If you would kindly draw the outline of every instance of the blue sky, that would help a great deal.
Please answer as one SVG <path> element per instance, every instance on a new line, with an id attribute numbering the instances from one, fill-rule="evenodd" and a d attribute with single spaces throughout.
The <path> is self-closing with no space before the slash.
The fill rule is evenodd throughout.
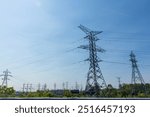
<path id="1" fill-rule="evenodd" d="M 6 69 L 12 72 L 13 76 L 9 82 L 9 86 L 14 86 L 17 91 L 21 89 L 23 83 L 32 83 L 35 89 L 36 89 L 38 83 L 42 84 L 47 83 L 48 87 L 52 89 L 55 82 L 58 88 L 62 88 L 62 82 L 69 82 L 69 88 L 73 88 L 76 82 L 85 86 L 86 80 L 86 76 L 89 66 L 88 62 L 78 62 L 82 61 L 88 57 L 88 51 L 77 49 L 78 45 L 88 44 L 88 42 L 82 38 L 86 35 L 77 27 L 81 24 L 93 30 L 104 31 L 98 36 L 101 40 L 96 44 L 105 49 L 106 53 L 98 53 L 100 59 L 107 61 L 129 63 L 129 54 L 132 49 L 137 56 L 139 68 L 144 78 L 145 82 L 150 82 L 149 76 L 150 62 L 149 64 L 150 56 L 150 31 L 150 17 L 149 13 L 150 9 L 150 4 L 149 0 L 84 0 L 19 0 L 0 0 L 0 44 L 1 42 L 0 51 L 0 73 Z M 127 83 L 131 82 L 131 65 L 126 65 L 103 62 L 99 64 L 107 84 L 112 83 L 113 87 L 118 87 L 117 76 L 121 77 L 121 81 Z"/>

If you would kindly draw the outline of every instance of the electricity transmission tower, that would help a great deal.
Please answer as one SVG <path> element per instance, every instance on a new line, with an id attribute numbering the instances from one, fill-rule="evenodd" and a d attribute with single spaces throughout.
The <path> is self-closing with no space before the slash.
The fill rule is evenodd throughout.
<path id="1" fill-rule="evenodd" d="M 97 46 L 96 43 L 99 39 L 95 36 L 101 33 L 103 32 L 101 31 L 91 31 L 91 30 L 87 28 L 82 25 L 79 26 L 79 27 L 85 34 L 86 32 L 86 37 L 83 37 L 88 40 L 89 44 L 87 45 L 82 45 L 77 48 L 85 49 L 89 51 L 89 58 L 85 60 L 90 62 L 89 70 L 87 75 L 87 79 L 85 91 L 86 93 L 92 95 L 96 95 L 96 96 L 100 95 L 101 88 L 102 89 L 107 88 L 107 86 L 101 71 L 98 63 L 102 61 L 98 58 L 97 52 L 102 52 L 102 54 L 105 50 Z"/>
<path id="2" fill-rule="evenodd" d="M 2 82 L 2 86 L 6 86 L 7 87 L 8 86 L 8 82 L 9 78 L 8 80 L 9 75 L 11 77 L 13 76 L 9 74 L 11 74 L 10 70 L 9 72 L 7 68 L 5 72 L 4 70 L 2 75 L 0 75 L 1 76 L 5 77 L 1 80 L 4 80 Z"/>
<path id="3" fill-rule="evenodd" d="M 136 92 L 135 84 L 136 85 L 137 84 L 141 84 L 143 86 L 144 92 L 146 91 L 145 87 L 145 83 L 143 78 L 139 70 L 137 63 L 136 57 L 134 53 L 132 52 L 134 51 L 131 51 L 130 58 L 130 60 L 132 64 L 132 75 L 131 84 L 133 84 L 132 93 L 133 96 Z"/>
<path id="4" fill-rule="evenodd" d="M 32 84 L 23 84 L 23 89 L 22 87 L 23 91 L 24 92 L 28 93 L 30 91 L 31 92 L 33 88 L 32 89 Z"/>

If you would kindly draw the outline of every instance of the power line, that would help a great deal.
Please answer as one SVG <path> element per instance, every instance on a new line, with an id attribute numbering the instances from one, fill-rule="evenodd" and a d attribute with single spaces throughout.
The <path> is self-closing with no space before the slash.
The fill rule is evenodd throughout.
<path id="1" fill-rule="evenodd" d="M 109 33 L 121 34 L 128 35 L 149 35 L 150 37 L 150 33 L 140 32 L 126 32 L 114 31 L 110 31 L 106 30 L 103 32 L 108 34 Z"/>
<path id="2" fill-rule="evenodd" d="M 131 65 L 128 63 L 120 62 L 112 61 L 108 61 L 102 60 L 102 62 L 115 64 L 127 65 Z M 150 65 L 142 64 L 140 65 L 139 63 L 140 66 L 149 67 L 150 67 Z"/>
<path id="3" fill-rule="evenodd" d="M 106 63 L 115 64 L 126 65 L 130 65 L 130 63 L 121 62 L 113 61 L 106 60 L 102 60 L 100 61 Z M 84 61 L 75 62 L 77 63 L 72 63 L 72 65 L 82 63 L 86 61 L 87 60 L 82 60 Z M 141 66 L 145 66 L 150 67 L 150 65 L 146 64 L 148 65 L 144 64 L 140 64 L 142 65 L 138 64 Z"/>
<path id="4" fill-rule="evenodd" d="M 111 63 L 117 64 L 130 65 L 129 63 L 125 63 L 121 62 L 110 61 L 102 60 L 102 62 Z"/>

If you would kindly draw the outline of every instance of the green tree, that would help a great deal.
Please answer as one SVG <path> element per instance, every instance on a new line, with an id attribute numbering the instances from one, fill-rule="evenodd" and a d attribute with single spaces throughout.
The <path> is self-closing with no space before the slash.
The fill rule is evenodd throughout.
<path id="1" fill-rule="evenodd" d="M 73 96 L 71 92 L 68 90 L 64 90 L 64 92 L 63 96 L 66 97 L 72 97 Z"/>
<path id="2" fill-rule="evenodd" d="M 0 86 L 0 97 L 15 97 L 15 91 L 13 87 Z"/>

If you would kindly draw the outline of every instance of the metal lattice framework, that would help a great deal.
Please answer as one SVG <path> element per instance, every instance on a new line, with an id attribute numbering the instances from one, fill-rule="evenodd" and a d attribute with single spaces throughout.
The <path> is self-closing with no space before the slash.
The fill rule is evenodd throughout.
<path id="1" fill-rule="evenodd" d="M 1 76 L 5 77 L 1 80 L 3 80 L 2 85 L 2 86 L 6 86 L 7 87 L 8 86 L 8 82 L 9 78 L 8 80 L 9 75 L 11 77 L 13 76 L 9 74 L 11 74 L 10 70 L 9 72 L 7 68 L 5 72 L 4 70 L 2 75 L 0 75 Z"/>
<path id="2" fill-rule="evenodd" d="M 138 67 L 136 57 L 134 53 L 132 52 L 134 51 L 131 51 L 130 58 L 130 60 L 132 64 L 132 73 L 131 84 L 135 85 L 136 84 L 142 84 L 144 87 L 145 83 L 141 73 L 140 72 L 139 68 Z M 132 92 L 132 94 L 135 94 L 135 89 L 136 91 L 135 87 L 133 87 Z M 145 91 L 145 86 L 144 89 Z"/>
<path id="3" fill-rule="evenodd" d="M 96 42 L 96 41 L 100 40 L 95 36 L 101 33 L 103 32 L 101 31 L 91 31 L 91 30 L 87 28 L 82 25 L 79 26 L 79 27 L 82 31 L 86 33 L 86 37 L 83 37 L 89 41 L 89 45 L 83 45 L 79 46 L 79 48 L 88 50 L 89 52 L 89 58 L 85 60 L 90 62 L 89 72 L 88 70 L 87 79 L 85 91 L 89 94 L 92 95 L 99 95 L 101 90 L 102 89 L 107 87 L 106 83 L 103 76 L 100 68 L 98 63 L 102 61 L 98 58 L 97 53 L 100 52 L 104 52 L 105 50 L 99 47 L 97 47 Z"/>

